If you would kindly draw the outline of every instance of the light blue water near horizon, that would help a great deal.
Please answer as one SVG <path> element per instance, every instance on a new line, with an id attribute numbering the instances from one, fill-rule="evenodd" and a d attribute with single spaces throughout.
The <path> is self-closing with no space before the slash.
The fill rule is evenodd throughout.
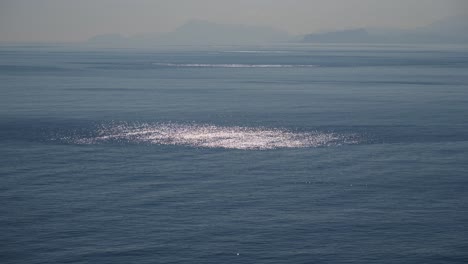
<path id="1" fill-rule="evenodd" d="M 184 47 L 164 50 L 96 49 L 77 47 L 0 47 L 0 144 L 2 164 L 0 168 L 0 259 L 2 263 L 466 263 L 468 259 L 468 50 L 464 48 L 425 46 L 349 46 L 343 45 L 317 46 L 285 45 L 281 46 Z"/>

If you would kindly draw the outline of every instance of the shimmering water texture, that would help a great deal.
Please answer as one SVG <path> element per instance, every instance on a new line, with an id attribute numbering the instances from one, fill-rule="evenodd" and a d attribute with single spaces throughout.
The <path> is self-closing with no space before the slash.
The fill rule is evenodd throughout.
<path id="1" fill-rule="evenodd" d="M 63 138 L 77 144 L 94 144 L 110 142 L 117 142 L 142 143 L 164 145 L 177 145 L 204 148 L 215 148 L 249 150 L 267 150 L 285 148 L 309 148 L 327 146 L 335 146 L 345 144 L 354 144 L 358 143 L 356 135 L 343 135 L 335 133 L 319 132 L 295 132 L 284 129 L 275 128 L 253 127 L 229 126 L 220 126 L 205 124 L 179 124 L 175 123 L 135 124 L 119 123 L 121 124 L 104 125 L 96 131 L 96 136 L 91 137 Z"/>
<path id="2" fill-rule="evenodd" d="M 165 63 L 153 63 L 153 65 L 165 67 L 180 67 L 189 68 L 193 67 L 198 68 L 301 68 L 318 67 L 318 65 L 313 65 L 299 64 L 295 65 L 285 64 L 198 64 L 200 63 L 194 64 L 185 64 Z"/>

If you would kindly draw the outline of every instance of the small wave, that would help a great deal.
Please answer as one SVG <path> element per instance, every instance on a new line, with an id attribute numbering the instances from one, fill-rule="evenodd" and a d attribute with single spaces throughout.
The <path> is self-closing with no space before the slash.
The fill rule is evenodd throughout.
<path id="1" fill-rule="evenodd" d="M 293 68 L 297 67 L 298 68 L 317 67 L 317 65 L 299 65 L 271 64 L 185 64 L 163 63 L 153 63 L 153 65 L 168 67 L 190 67 L 211 68 Z"/>
<path id="2" fill-rule="evenodd" d="M 124 124 L 112 125 L 104 126 L 97 131 L 96 136 L 90 137 L 67 139 L 67 140 L 77 144 L 94 144 L 110 142 L 118 142 L 141 143 L 164 145 L 176 145 L 206 148 L 217 148 L 247 150 L 266 150 L 284 148 L 307 148 L 358 143 L 352 136 L 346 136 L 334 133 L 314 132 L 295 132 L 283 129 L 256 127 L 226 126 L 220 126 L 204 124 L 182 124 L 168 123 L 146 124 Z"/>

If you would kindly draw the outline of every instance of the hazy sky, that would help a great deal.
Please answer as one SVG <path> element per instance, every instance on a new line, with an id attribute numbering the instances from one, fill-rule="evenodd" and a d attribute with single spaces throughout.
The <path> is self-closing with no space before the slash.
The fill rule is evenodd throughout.
<path id="1" fill-rule="evenodd" d="M 399 27 L 407 28 L 421 26 L 445 17 L 461 14 L 468 14 L 468 0 L 0 0 L 0 41 L 82 41 L 96 34 L 113 33 L 120 33 L 124 35 L 132 35 L 155 32 L 166 32 L 174 29 L 190 19 L 201 19 L 222 23 L 257 25 L 268 25 L 297 34 L 302 34 L 328 30 L 364 27 Z"/>

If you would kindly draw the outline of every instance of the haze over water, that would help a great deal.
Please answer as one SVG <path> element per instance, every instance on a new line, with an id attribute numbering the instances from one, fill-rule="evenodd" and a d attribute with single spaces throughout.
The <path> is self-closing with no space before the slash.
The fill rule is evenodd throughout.
<path id="1" fill-rule="evenodd" d="M 363 0 L 237 0 L 152 0 L 100 0 L 58 1 L 0 0 L 0 263 L 338 263 L 468 263 L 468 67 L 468 6 L 466 0 L 401 0 L 385 1 Z"/>

